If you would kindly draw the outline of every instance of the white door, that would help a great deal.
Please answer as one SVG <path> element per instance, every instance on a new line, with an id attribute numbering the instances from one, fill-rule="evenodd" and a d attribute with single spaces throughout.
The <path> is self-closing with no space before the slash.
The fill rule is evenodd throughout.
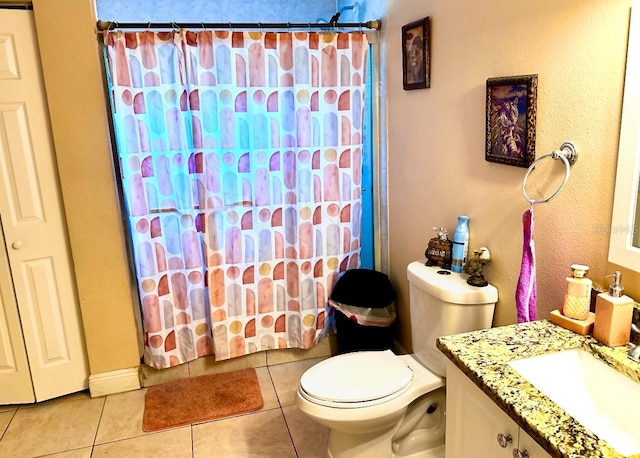
<path id="1" fill-rule="evenodd" d="M 2 257 L 0 263 L 1 308 L 8 310 L 15 307 L 7 284 L 12 282 L 28 359 L 35 400 L 39 401 L 82 390 L 88 386 L 88 368 L 78 302 L 59 186 L 32 11 L 0 9 L 0 216 L 4 233 L 6 251 L 11 279 L 3 278 Z M 31 401 L 4 398 L 17 390 L 16 372 L 24 372 L 23 363 L 10 363 L 23 360 L 19 346 L 14 312 L 5 313 L 6 325 L 0 320 L 0 351 L 4 352 L 0 359 L 0 387 L 13 386 L 10 390 L 0 389 L 0 404 Z M 2 326 L 12 327 L 9 334 Z"/>
<path id="2" fill-rule="evenodd" d="M 8 404 L 29 403 L 35 401 L 30 372 L 21 328 L 20 319 L 15 298 L 7 254 L 4 241 L 0 236 L 0 386 L 0 404 Z M 2 235 L 1 220 L 0 222 L 0 235 Z"/>

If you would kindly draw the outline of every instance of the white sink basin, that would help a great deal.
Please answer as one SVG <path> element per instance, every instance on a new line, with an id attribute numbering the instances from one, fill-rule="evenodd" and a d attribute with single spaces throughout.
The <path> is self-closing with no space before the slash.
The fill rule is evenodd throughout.
<path id="1" fill-rule="evenodd" d="M 640 414 L 640 383 L 635 382 L 604 363 L 585 351 L 576 349 L 547 354 L 515 361 L 508 363 L 512 368 L 584 426 L 605 441 L 619 453 L 626 456 L 640 453 L 640 427 L 638 421 Z"/>

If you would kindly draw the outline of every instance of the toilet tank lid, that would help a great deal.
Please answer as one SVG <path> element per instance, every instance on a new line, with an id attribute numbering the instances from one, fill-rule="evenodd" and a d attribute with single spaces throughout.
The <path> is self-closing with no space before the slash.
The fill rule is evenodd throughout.
<path id="1" fill-rule="evenodd" d="M 445 302 L 456 304 L 469 305 L 492 304 L 496 303 L 498 299 L 498 292 L 496 287 L 490 284 L 484 287 L 478 287 L 467 284 L 468 274 L 464 273 L 458 273 L 447 270 L 437 266 L 426 266 L 423 262 L 415 261 L 408 265 L 407 270 L 407 278 L 410 283 L 421 290 Z"/>

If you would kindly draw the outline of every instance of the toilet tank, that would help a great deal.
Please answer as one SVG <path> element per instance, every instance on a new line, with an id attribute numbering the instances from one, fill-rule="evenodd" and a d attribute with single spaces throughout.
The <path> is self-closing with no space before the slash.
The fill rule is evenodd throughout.
<path id="1" fill-rule="evenodd" d="M 436 347 L 436 341 L 438 337 L 491 327 L 496 303 L 498 299 L 497 289 L 492 285 L 477 287 L 466 284 L 468 274 L 452 272 L 437 266 L 426 266 L 421 262 L 416 261 L 409 264 L 407 268 L 407 276 L 410 287 L 410 314 L 413 352 L 415 357 L 430 370 L 440 376 L 445 377 L 445 356 Z"/>

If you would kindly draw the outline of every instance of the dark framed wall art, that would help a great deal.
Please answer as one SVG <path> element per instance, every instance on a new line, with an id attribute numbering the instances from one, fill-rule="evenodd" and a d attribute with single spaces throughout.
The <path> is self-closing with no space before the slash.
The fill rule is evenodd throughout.
<path id="1" fill-rule="evenodd" d="M 537 75 L 524 75 L 511 77 L 491 78 L 486 81 L 486 150 L 485 157 L 487 161 L 528 168 L 535 158 L 535 148 L 537 101 Z"/>
<path id="2" fill-rule="evenodd" d="M 429 17 L 426 17 L 403 26 L 402 31 L 403 81 L 403 86 L 404 90 L 408 90 L 426 88 L 430 88 L 430 30 Z"/>

